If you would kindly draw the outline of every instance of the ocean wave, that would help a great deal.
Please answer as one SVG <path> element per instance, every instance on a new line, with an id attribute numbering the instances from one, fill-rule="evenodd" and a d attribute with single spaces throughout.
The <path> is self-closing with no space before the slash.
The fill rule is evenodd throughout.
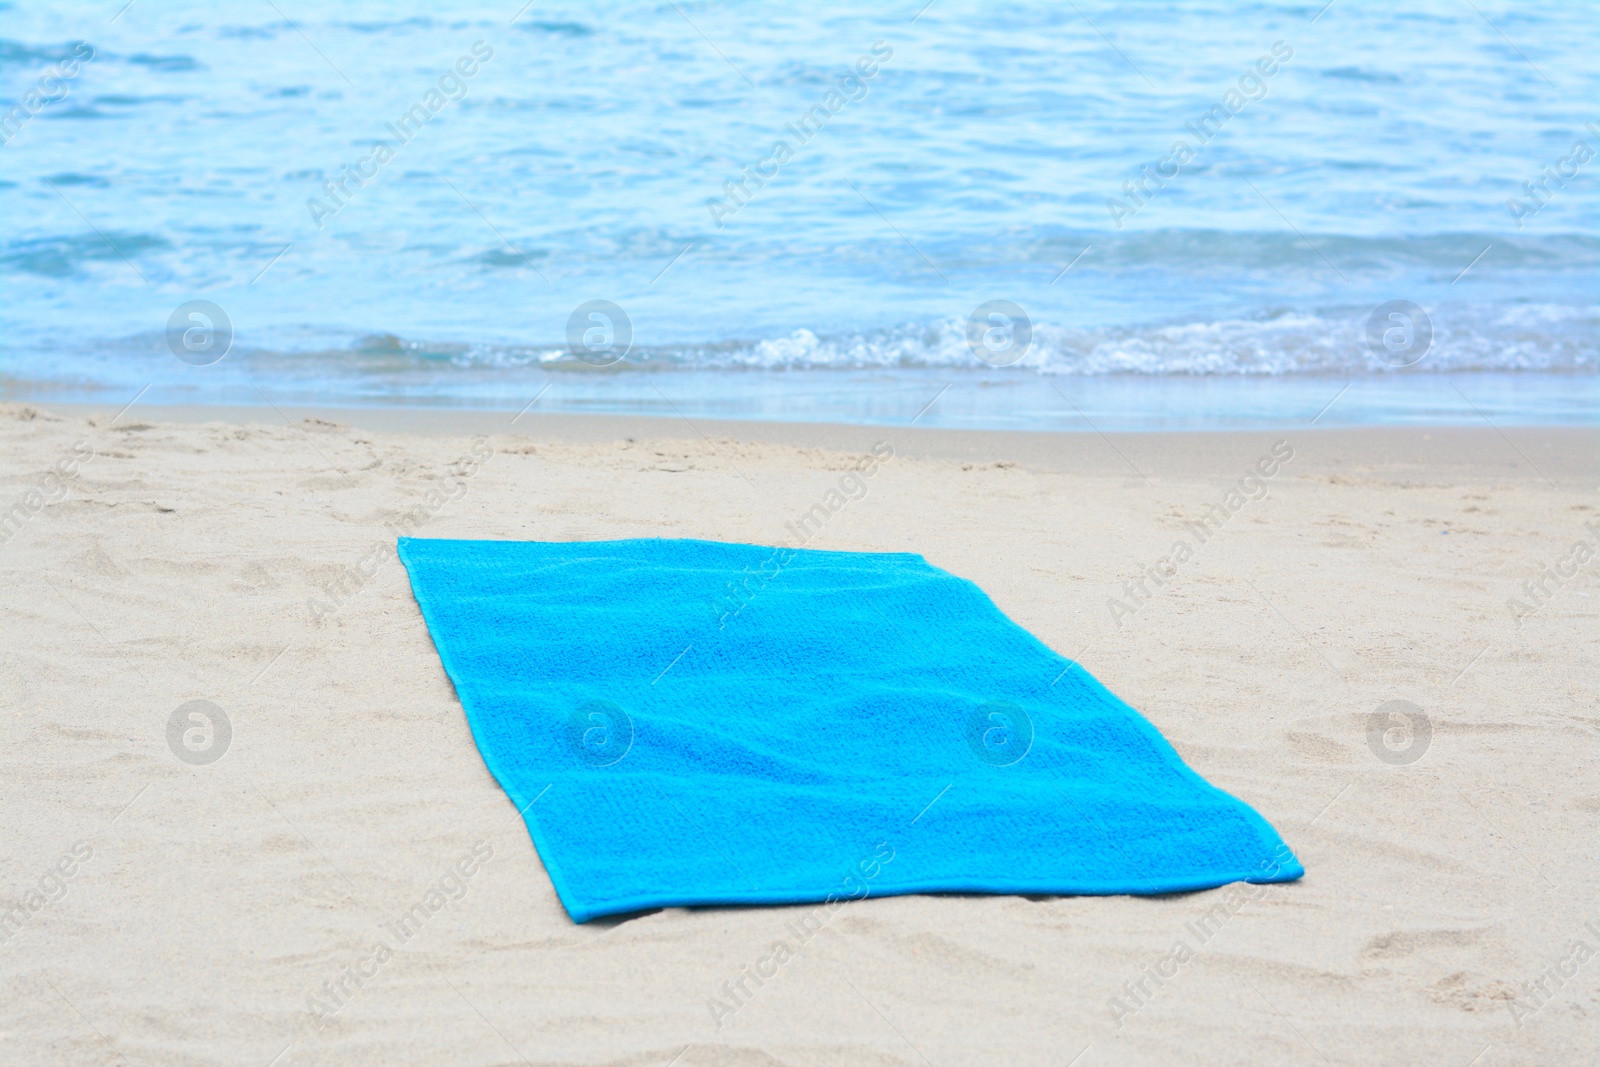
<path id="1" fill-rule="evenodd" d="M 240 329 L 227 362 L 250 374 L 386 382 L 488 381 L 520 369 L 607 375 L 647 372 L 719 371 L 780 373 L 970 371 L 1003 376 L 1262 378 L 1456 372 L 1594 373 L 1600 370 L 1600 306 L 1551 303 L 1476 306 L 1463 304 L 1421 310 L 1416 329 L 1426 341 L 1398 358 L 1369 344 L 1370 306 L 1310 310 L 1282 308 L 1248 316 L 1073 328 L 1048 321 L 1031 323 L 1031 340 L 1020 360 L 983 359 L 969 342 L 967 319 L 944 317 L 867 330 L 831 332 L 804 327 L 763 336 L 661 344 L 638 340 L 619 360 L 604 352 L 577 355 L 555 337 L 519 342 L 350 331 L 327 326 L 260 327 Z M 13 334 L 1 348 L 18 364 L 55 365 L 67 343 L 73 351 L 131 365 L 166 359 L 165 335 L 149 331 L 70 343 L 57 329 Z M 61 249 L 50 244 L 26 250 L 34 272 L 67 271 Z"/>
<path id="2" fill-rule="evenodd" d="M 47 45 L 36 46 L 6 38 L 0 38 L 0 71 L 15 67 L 27 69 L 65 60 L 74 54 L 72 42 L 53 46 Z"/>
<path id="3" fill-rule="evenodd" d="M 1009 370 L 1054 375 L 1114 375 L 1265 376 L 1460 371 L 1512 371 L 1577 372 L 1596 370 L 1600 309 L 1554 305 L 1520 305 L 1479 312 L 1436 313 L 1430 317 L 1433 339 L 1419 359 L 1401 368 L 1380 357 L 1367 343 L 1367 308 L 1319 313 L 1291 312 L 1265 317 L 1084 329 L 1035 324 L 1030 348 Z M 949 367 L 988 369 L 968 343 L 965 320 L 948 319 L 881 330 L 827 335 L 802 328 L 781 336 L 698 345 L 640 346 L 615 365 L 615 369 L 732 369 L 780 371 Z M 587 369 L 591 365 L 557 344 L 537 346 L 463 345 L 446 356 L 459 367 L 500 368 L 539 364 L 552 369 Z M 437 362 L 450 346 L 402 342 L 423 359 Z"/>

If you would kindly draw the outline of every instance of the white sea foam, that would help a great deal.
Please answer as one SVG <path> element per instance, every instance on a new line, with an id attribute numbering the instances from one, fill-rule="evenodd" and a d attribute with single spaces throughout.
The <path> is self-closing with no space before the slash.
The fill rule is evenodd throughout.
<path id="1" fill-rule="evenodd" d="M 1269 318 L 1190 322 L 1084 330 L 1036 323 L 1030 350 L 1014 370 L 1052 375 L 1243 375 L 1262 376 L 1385 373 L 1397 371 L 1368 348 L 1365 326 L 1369 309 L 1353 309 L 1344 313 L 1288 313 Z M 982 366 L 967 343 L 965 322 L 956 318 L 873 331 L 824 335 L 802 327 L 782 336 L 702 345 L 639 346 L 623 364 L 634 367 L 803 371 L 807 370 Z M 1418 371 L 1583 371 L 1597 369 L 1595 338 L 1600 331 L 1600 310 L 1553 305 L 1516 305 L 1485 311 L 1460 310 L 1432 315 L 1434 335 L 1427 353 L 1412 366 Z M 475 345 L 454 360 L 461 366 L 561 365 L 575 360 L 560 348 L 525 349 Z"/>

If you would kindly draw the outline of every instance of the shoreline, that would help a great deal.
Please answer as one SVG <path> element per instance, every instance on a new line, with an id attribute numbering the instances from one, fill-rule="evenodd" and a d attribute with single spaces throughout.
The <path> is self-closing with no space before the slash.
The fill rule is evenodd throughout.
<path id="1" fill-rule="evenodd" d="M 275 367 L 247 354 L 199 369 L 156 357 L 89 369 L 98 386 L 53 384 L 47 379 L 0 375 L 0 401 L 79 406 L 120 406 L 137 394 L 149 407 L 293 407 L 480 413 L 511 418 L 532 402 L 537 413 L 608 416 L 685 416 L 697 421 L 828 423 L 1041 433 L 1115 433 L 1247 431 L 1309 425 L 1328 427 L 1562 426 L 1588 428 L 1600 421 L 1600 377 L 1591 372 L 1491 371 L 1260 375 L 1120 374 L 1065 376 L 1015 368 L 946 367 L 767 369 L 572 368 L 472 366 L 443 368 L 342 366 L 326 379 L 308 379 L 302 366 Z"/>

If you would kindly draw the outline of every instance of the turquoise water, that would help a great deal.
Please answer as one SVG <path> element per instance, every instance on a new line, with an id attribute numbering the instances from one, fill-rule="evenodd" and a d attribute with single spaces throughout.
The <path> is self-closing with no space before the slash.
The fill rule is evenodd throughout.
<path id="1" fill-rule="evenodd" d="M 723 3 L 456 6 L 443 15 L 387 4 L 0 4 L 0 100 L 9 111 L 0 156 L 0 387 L 8 397 L 167 401 L 369 403 L 519 408 L 537 394 L 548 408 L 867 422 L 911 418 L 937 392 L 918 424 L 1042 428 L 1266 425 L 1297 420 L 1354 381 L 1319 422 L 1591 422 L 1596 407 L 1599 125 L 1600 15 L 1587 5 L 1425 4 L 993 4 L 921 2 L 875 10 Z"/>

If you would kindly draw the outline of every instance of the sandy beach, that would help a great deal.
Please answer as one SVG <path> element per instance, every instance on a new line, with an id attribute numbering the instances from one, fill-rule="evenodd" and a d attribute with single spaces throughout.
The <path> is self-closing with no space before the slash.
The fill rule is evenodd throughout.
<path id="1" fill-rule="evenodd" d="M 49 406 L 0 404 L 4 684 L 3 808 L 0 1061 L 19 1064 L 564 1064 L 690 1065 L 1555 1064 L 1588 1061 L 1600 1045 L 1600 906 L 1596 885 L 1600 712 L 1600 477 L 1593 430 L 1478 427 L 1137 435 L 1023 434 L 501 413 Z M 395 527 L 432 537 L 576 540 L 662 536 L 777 544 L 876 442 L 894 450 L 873 480 L 811 532 L 810 547 L 915 553 L 980 585 L 1010 616 L 1142 711 L 1205 778 L 1251 804 L 1280 831 L 1308 870 L 1301 882 L 1148 898 L 907 896 L 851 902 L 785 966 L 721 1018 L 708 1006 L 784 933 L 801 908 L 670 909 L 576 926 L 561 908 L 516 811 L 484 766 L 393 550 Z M 222 710 L 209 762 L 180 759 L 168 736 L 174 710 L 197 699 Z M 395 920 L 430 897 L 444 903 L 402 941 Z M 308 1006 L 342 983 L 337 1011 Z"/>

